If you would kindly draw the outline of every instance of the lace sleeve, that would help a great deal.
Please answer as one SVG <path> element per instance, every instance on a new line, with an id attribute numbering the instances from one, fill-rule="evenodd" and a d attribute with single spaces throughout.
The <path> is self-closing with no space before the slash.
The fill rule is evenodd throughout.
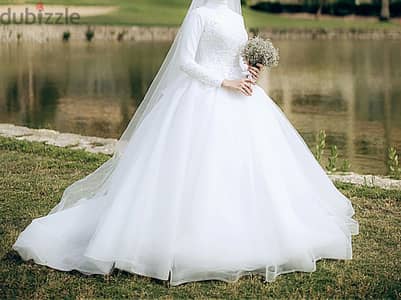
<path id="1" fill-rule="evenodd" d="M 180 69 L 190 76 L 197 79 L 202 82 L 211 86 L 220 87 L 224 79 L 197 63 L 195 59 L 198 46 L 201 35 L 203 31 L 203 21 L 201 16 L 197 11 L 192 11 L 188 18 L 188 24 L 182 33 L 182 49 L 180 57 Z"/>

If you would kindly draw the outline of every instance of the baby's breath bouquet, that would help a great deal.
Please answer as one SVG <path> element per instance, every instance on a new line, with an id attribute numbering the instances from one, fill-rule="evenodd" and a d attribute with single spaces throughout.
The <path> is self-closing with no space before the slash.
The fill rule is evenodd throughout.
<path id="1" fill-rule="evenodd" d="M 249 40 L 242 50 L 242 56 L 245 62 L 246 62 L 251 66 L 255 67 L 260 64 L 268 68 L 270 68 L 278 65 L 279 61 L 279 50 L 273 46 L 272 42 L 268 39 L 264 39 L 258 36 L 257 36 L 250 39 Z"/>

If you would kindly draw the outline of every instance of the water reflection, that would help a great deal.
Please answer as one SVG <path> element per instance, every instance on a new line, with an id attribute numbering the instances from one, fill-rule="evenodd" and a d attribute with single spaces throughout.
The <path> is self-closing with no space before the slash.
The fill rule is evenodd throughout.
<path id="1" fill-rule="evenodd" d="M 110 136 L 117 137 L 125 127 L 139 103 L 161 62 L 164 53 L 168 48 L 168 44 L 150 44 L 132 45 L 99 43 L 95 44 L 80 43 L 72 44 L 64 44 L 56 43 L 39 45 L 4 45 L 0 47 L 0 59 L 8 63 L 1 69 L 0 98 L 0 122 L 7 122 L 26 125 L 32 127 L 43 127 L 56 129 L 65 132 L 76 132 L 88 135 Z"/>
<path id="2" fill-rule="evenodd" d="M 385 173 L 385 149 L 392 144 L 401 149 L 401 59 L 399 43 L 391 41 L 277 41 L 281 54 L 281 65 L 261 78 L 260 83 L 274 100 L 278 103 L 291 121 L 311 146 L 314 142 L 315 133 L 320 129 L 325 129 L 328 135 L 327 144 L 337 144 L 341 156 L 350 159 L 353 171 Z M 0 48 L 0 58 L 3 63 L 0 74 L 0 122 L 14 123 L 38 128 L 51 128 L 62 131 L 109 137 L 118 137 L 126 126 L 144 94 L 169 47 L 169 43 L 122 43 L 97 42 L 93 43 L 71 43 L 23 44 L 3 44 Z"/>

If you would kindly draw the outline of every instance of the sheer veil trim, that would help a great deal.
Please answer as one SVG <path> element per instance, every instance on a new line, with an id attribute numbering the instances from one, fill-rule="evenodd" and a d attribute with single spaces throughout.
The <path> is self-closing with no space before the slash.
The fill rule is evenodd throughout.
<path id="1" fill-rule="evenodd" d="M 116 146 L 116 150 L 113 156 L 96 170 L 84 178 L 70 185 L 64 192 L 58 205 L 51 210 L 50 214 L 72 207 L 97 195 L 107 193 L 108 187 L 108 180 L 116 167 L 125 150 L 125 147 L 143 120 L 158 102 L 162 95 L 164 90 L 172 81 L 184 76 L 178 65 L 178 59 L 180 55 L 181 47 L 181 40 L 182 32 L 187 23 L 188 16 L 193 10 L 211 3 L 221 4 L 222 2 L 236 13 L 242 15 L 240 0 L 193 0 L 188 10 L 183 22 L 165 59 L 136 112 L 118 141 Z"/>

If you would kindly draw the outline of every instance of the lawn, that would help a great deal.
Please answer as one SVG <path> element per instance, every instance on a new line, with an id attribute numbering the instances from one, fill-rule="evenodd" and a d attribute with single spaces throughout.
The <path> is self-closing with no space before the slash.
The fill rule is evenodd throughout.
<path id="1" fill-rule="evenodd" d="M 150 26 L 154 25 L 169 26 L 176 26 L 180 24 L 190 3 L 190 0 L 94 0 L 48 0 L 43 2 L 45 6 L 50 4 L 65 5 L 92 5 L 99 6 L 103 5 L 112 6 L 118 6 L 117 10 L 111 14 L 91 17 L 82 17 L 81 23 L 96 24 L 125 25 L 133 25 Z M 298 19 L 253 10 L 244 6 L 243 11 L 247 26 L 251 28 L 262 27 L 279 29 L 300 28 L 322 28 L 329 29 L 333 28 L 374 29 L 400 28 L 401 24 L 398 22 L 382 23 L 378 21 L 374 22 L 370 22 L 362 20 L 345 21 L 341 19 L 320 20 Z M 21 4 L 28 3 L 35 4 L 39 1 L 25 0 L 0 0 L 0 4 Z"/>
<path id="2" fill-rule="evenodd" d="M 118 271 L 108 276 L 85 276 L 77 272 L 65 273 L 28 262 L 23 262 L 11 248 L 19 233 L 32 219 L 46 214 L 58 201 L 65 187 L 93 170 L 109 157 L 105 155 L 91 154 L 85 152 L 0 137 L 0 299 L 87 298 L 189 298 L 266 298 L 270 297 L 277 298 L 401 298 L 400 272 L 401 258 L 400 250 L 401 232 L 401 191 L 387 191 L 375 188 L 360 187 L 342 184 L 336 185 L 351 199 L 356 211 L 356 218 L 360 223 L 360 234 L 354 238 L 354 259 L 350 261 L 340 261 L 324 260 L 318 262 L 316 273 L 293 273 L 280 276 L 276 282 L 265 284 L 260 276 L 245 277 L 233 284 L 213 281 L 186 284 L 176 287 L 170 287 L 159 281 Z"/>

